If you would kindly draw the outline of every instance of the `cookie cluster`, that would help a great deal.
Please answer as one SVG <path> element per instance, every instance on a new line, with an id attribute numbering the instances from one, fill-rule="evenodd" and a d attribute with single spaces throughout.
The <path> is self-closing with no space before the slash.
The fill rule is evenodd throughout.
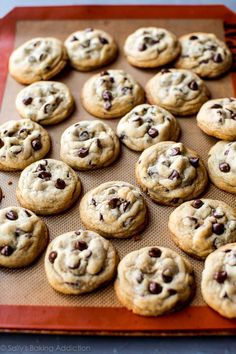
<path id="1" fill-rule="evenodd" d="M 132 238 L 142 232 L 149 222 L 149 213 L 143 192 L 152 200 L 160 205 L 177 207 L 170 213 L 168 227 L 173 240 L 179 248 L 191 257 L 206 261 L 202 277 L 202 293 L 206 302 L 223 316 L 236 318 L 236 210 L 222 201 L 199 197 L 206 191 L 208 177 L 218 188 L 236 195 L 236 98 L 217 98 L 210 100 L 211 94 L 203 78 L 216 78 L 228 71 L 232 63 L 232 55 L 226 44 L 211 33 L 191 33 L 178 38 L 165 28 L 148 27 L 138 29 L 126 38 L 123 50 L 129 64 L 142 69 L 157 68 L 158 72 L 146 84 L 145 89 L 127 72 L 122 69 L 107 68 L 118 56 L 118 46 L 111 35 L 100 29 L 88 28 L 74 32 L 63 43 L 55 38 L 35 38 L 28 41 L 12 52 L 9 62 L 9 72 L 16 81 L 27 86 L 19 91 L 16 98 L 16 110 L 23 119 L 10 121 L 0 126 L 0 170 L 6 172 L 21 171 L 16 191 L 16 195 L 21 207 L 11 206 L 0 210 L 0 266 L 14 268 L 31 265 L 46 247 L 48 242 L 48 230 L 46 224 L 36 215 L 52 215 L 65 212 L 77 202 L 82 190 L 82 183 L 76 171 L 86 171 L 96 178 L 92 171 L 110 166 L 119 158 L 122 144 L 139 154 L 134 171 L 139 188 L 127 182 L 113 178 L 86 192 L 79 203 L 79 216 L 85 228 L 68 232 L 53 239 L 48 245 L 45 257 L 45 272 L 50 285 L 61 293 L 78 295 L 90 292 L 115 279 L 115 291 L 120 302 L 134 313 L 145 316 L 158 316 L 178 309 L 189 303 L 194 295 L 196 289 L 193 267 L 190 261 L 173 250 L 157 244 L 142 248 L 127 254 L 119 261 L 118 251 L 111 240 Z M 92 117 L 69 126 L 61 134 L 60 149 L 61 161 L 50 158 L 51 139 L 45 127 L 66 121 L 76 108 L 75 99 L 67 85 L 58 81 L 48 81 L 63 70 L 67 64 L 79 72 L 89 72 L 105 66 L 102 71 L 87 78 L 80 93 L 82 106 Z M 222 140 L 216 143 L 209 152 L 208 172 L 199 154 L 178 141 L 181 134 L 181 120 L 174 116 L 185 117 L 197 114 L 197 124 L 204 133 Z M 115 132 L 108 124 L 101 120 L 120 118 Z"/>

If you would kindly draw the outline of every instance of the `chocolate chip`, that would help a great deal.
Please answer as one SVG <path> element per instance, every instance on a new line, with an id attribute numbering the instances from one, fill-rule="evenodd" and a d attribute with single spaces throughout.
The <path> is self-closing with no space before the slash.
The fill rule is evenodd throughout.
<path id="1" fill-rule="evenodd" d="M 67 186 L 66 185 L 65 181 L 59 178 L 58 178 L 55 183 L 55 187 L 58 189 L 63 189 Z"/>
<path id="2" fill-rule="evenodd" d="M 45 108 L 43 109 L 45 114 L 49 114 L 52 108 L 52 105 L 51 104 L 47 104 L 43 107 Z"/>
<path id="3" fill-rule="evenodd" d="M 90 40 L 88 39 L 84 41 L 79 45 L 82 46 L 84 48 L 88 48 L 90 45 Z"/>
<path id="4" fill-rule="evenodd" d="M 102 96 L 105 101 L 109 101 L 113 99 L 112 93 L 108 90 L 104 90 L 106 91 L 103 91 Z"/>
<path id="5" fill-rule="evenodd" d="M 232 114 L 230 118 L 234 120 L 236 120 L 236 114 Z"/>
<path id="6" fill-rule="evenodd" d="M 193 207 L 196 209 L 202 208 L 201 207 L 204 203 L 201 201 L 203 200 L 197 199 L 193 201 L 191 205 Z"/>
<path id="7" fill-rule="evenodd" d="M 218 235 L 220 235 L 224 233 L 225 227 L 224 229 L 224 224 L 220 223 L 213 223 L 212 226 L 212 232 Z"/>
<path id="8" fill-rule="evenodd" d="M 42 61 L 46 59 L 48 55 L 46 54 L 48 53 L 42 53 L 39 57 L 39 61 Z"/>
<path id="9" fill-rule="evenodd" d="M 162 291 L 162 286 L 158 283 L 154 282 L 150 282 L 148 288 L 149 292 L 153 294 L 160 294 Z"/>
<path id="10" fill-rule="evenodd" d="M 167 269 L 163 271 L 162 274 L 163 281 L 166 283 L 168 283 L 172 282 L 173 278 L 173 276 L 169 270 L 170 269 Z"/>
<path id="11" fill-rule="evenodd" d="M 51 253 L 50 251 L 48 258 L 51 264 L 52 262 L 52 265 L 57 257 L 57 252 L 56 251 L 52 251 Z"/>
<path id="12" fill-rule="evenodd" d="M 109 43 L 109 42 L 106 38 L 102 37 L 99 37 L 99 39 L 100 43 L 104 45 Z"/>
<path id="13" fill-rule="evenodd" d="M 24 106 L 25 105 L 30 105 L 32 103 L 33 99 L 32 97 L 30 97 L 23 99 Z"/>
<path id="14" fill-rule="evenodd" d="M 201 64 L 207 64 L 209 61 L 209 59 L 205 59 L 203 60 L 202 60 L 198 63 Z"/>
<path id="15" fill-rule="evenodd" d="M 226 157 L 229 153 L 229 149 L 227 149 L 224 153 L 224 154 Z"/>
<path id="16" fill-rule="evenodd" d="M 111 209 L 115 209 L 115 208 L 120 206 L 121 204 L 121 200 L 118 198 L 111 198 L 113 199 L 109 200 L 108 204 Z"/>
<path id="17" fill-rule="evenodd" d="M 10 256 L 14 251 L 14 250 L 11 246 L 7 245 L 1 248 L 1 255 L 6 256 Z"/>
<path id="18" fill-rule="evenodd" d="M 165 68 L 161 70 L 161 74 L 163 74 L 171 72 L 169 69 Z"/>
<path id="19" fill-rule="evenodd" d="M 197 168 L 199 165 L 199 158 L 197 157 L 190 157 L 189 160 L 190 164 L 194 167 Z"/>
<path id="20" fill-rule="evenodd" d="M 139 284 L 142 283 L 142 282 L 144 278 L 143 274 L 141 272 L 136 278 L 136 280 Z"/>
<path id="21" fill-rule="evenodd" d="M 0 139 L 0 147 L 1 149 L 4 145 L 4 143 L 2 139 Z"/>
<path id="22" fill-rule="evenodd" d="M 82 148 L 79 149 L 78 154 L 79 157 L 82 158 L 86 157 L 89 153 L 89 149 L 87 148 L 82 147 Z"/>
<path id="23" fill-rule="evenodd" d="M 121 91 L 122 91 L 123 94 L 127 94 L 132 93 L 133 87 L 122 87 Z"/>
<path id="24" fill-rule="evenodd" d="M 80 266 L 81 261 L 79 259 L 77 263 L 76 263 L 72 266 L 68 266 L 69 269 L 78 269 Z"/>
<path id="25" fill-rule="evenodd" d="M 26 210 L 24 210 L 27 216 L 30 217 L 33 215 L 31 214 L 30 213 L 30 212 L 25 209 Z"/>
<path id="26" fill-rule="evenodd" d="M 42 148 L 41 137 L 40 135 L 39 137 L 38 137 L 33 140 L 32 140 L 31 144 L 33 149 L 36 151 L 40 150 Z"/>
<path id="27" fill-rule="evenodd" d="M 45 165 L 41 164 L 39 164 L 36 169 L 36 172 L 45 171 L 46 169 Z"/>
<path id="28" fill-rule="evenodd" d="M 222 105 L 218 104 L 215 104 L 210 107 L 212 109 L 217 109 L 222 108 Z"/>
<path id="29" fill-rule="evenodd" d="M 147 133 L 148 133 L 148 135 L 152 138 L 154 138 L 158 136 L 159 134 L 158 130 L 154 128 L 150 128 Z"/>
<path id="30" fill-rule="evenodd" d="M 128 208 L 130 204 L 130 202 L 129 201 L 126 201 L 122 202 L 122 203 L 120 207 L 121 212 L 124 213 L 125 213 Z"/>
<path id="31" fill-rule="evenodd" d="M 144 43 L 140 43 L 138 46 L 138 50 L 141 51 L 145 51 L 147 49 L 147 45 Z"/>
<path id="32" fill-rule="evenodd" d="M 80 240 L 76 241 L 74 246 L 75 248 L 76 249 L 82 251 L 88 248 L 88 246 L 86 242 L 84 241 L 78 241 Z"/>
<path id="33" fill-rule="evenodd" d="M 194 40 L 198 39 L 198 37 L 194 35 L 193 35 L 189 37 L 190 40 Z"/>
<path id="34" fill-rule="evenodd" d="M 176 179 L 180 178 L 180 175 L 178 171 L 174 170 L 173 170 L 169 176 L 168 179 L 173 180 L 176 178 Z"/>
<path id="35" fill-rule="evenodd" d="M 51 173 L 46 171 L 41 171 L 43 172 L 39 173 L 38 177 L 45 180 L 45 181 L 49 181 L 51 177 Z"/>
<path id="36" fill-rule="evenodd" d="M 176 148 L 172 148 L 170 154 L 170 156 L 174 156 L 181 155 L 181 151 L 179 147 L 174 147 Z"/>
<path id="37" fill-rule="evenodd" d="M 100 221 L 104 221 L 103 215 L 100 213 L 99 218 Z"/>
<path id="38" fill-rule="evenodd" d="M 192 80 L 188 85 L 188 86 L 190 89 L 196 91 L 194 90 L 198 90 L 198 85 L 196 81 Z"/>
<path id="39" fill-rule="evenodd" d="M 138 123 L 139 126 L 143 124 L 143 119 L 140 117 L 136 117 L 132 119 L 132 122 Z"/>
<path id="40" fill-rule="evenodd" d="M 224 213 L 220 213 L 215 210 L 213 210 L 213 216 L 217 219 L 219 219 L 223 217 L 224 215 Z"/>
<path id="41" fill-rule="evenodd" d="M 230 165 L 228 163 L 224 162 L 225 163 L 220 163 L 219 166 L 220 171 L 226 173 L 228 173 L 230 170 Z"/>
<path id="42" fill-rule="evenodd" d="M 10 220 L 17 220 L 18 219 L 18 215 L 16 211 L 12 210 L 10 210 L 10 211 L 6 213 L 6 218 Z"/>
<path id="43" fill-rule="evenodd" d="M 24 231 L 19 228 L 16 228 L 15 233 L 14 232 L 15 237 L 18 237 L 24 233 L 26 233 Z"/>
<path id="44" fill-rule="evenodd" d="M 97 203 L 95 199 L 93 197 L 91 201 L 92 205 L 97 206 Z"/>
<path id="45" fill-rule="evenodd" d="M 100 76 L 104 76 L 109 75 L 109 72 L 107 71 L 102 71 L 100 74 Z"/>
<path id="46" fill-rule="evenodd" d="M 72 43 L 74 41 L 78 41 L 78 38 L 77 37 L 73 35 L 73 37 L 71 39 Z"/>
<path id="47" fill-rule="evenodd" d="M 113 77 L 110 77 L 109 79 L 110 83 L 114 83 L 115 81 Z"/>
<path id="48" fill-rule="evenodd" d="M 85 141 L 89 139 L 89 133 L 86 131 L 82 131 L 81 133 L 80 131 L 79 138 L 80 141 Z"/>
<path id="49" fill-rule="evenodd" d="M 215 63 L 220 63 L 224 60 L 223 59 L 221 55 L 221 54 L 218 53 L 214 55 L 213 60 Z"/>
<path id="50" fill-rule="evenodd" d="M 108 111 L 111 109 L 112 105 L 110 101 L 105 101 L 104 108 Z"/>
<path id="51" fill-rule="evenodd" d="M 170 296 L 172 296 L 178 293 L 177 292 L 176 290 L 171 288 L 172 289 L 168 289 L 168 292 Z"/>
<path id="52" fill-rule="evenodd" d="M 159 258 L 161 256 L 162 252 L 159 248 L 153 247 L 155 248 L 151 248 L 148 253 L 150 257 L 157 258 Z"/>
<path id="53" fill-rule="evenodd" d="M 213 278 L 219 283 L 221 284 L 225 282 L 224 281 L 227 279 L 227 275 L 226 271 L 217 271 L 219 272 L 215 273 Z"/>

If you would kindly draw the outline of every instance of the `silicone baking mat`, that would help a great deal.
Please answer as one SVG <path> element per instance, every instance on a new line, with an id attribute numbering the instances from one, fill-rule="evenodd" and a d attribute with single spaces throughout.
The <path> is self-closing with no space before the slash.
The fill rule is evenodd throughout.
<path id="1" fill-rule="evenodd" d="M 127 240 L 116 240 L 112 241 L 117 248 L 121 258 L 127 253 L 145 246 L 158 245 L 170 247 L 189 259 L 194 267 L 198 286 L 196 295 L 190 307 L 178 313 L 155 319 L 144 318 L 134 315 L 122 308 L 115 295 L 112 284 L 93 293 L 81 296 L 68 296 L 57 293 L 48 285 L 43 266 L 43 256 L 30 267 L 17 270 L 0 269 L 1 284 L 0 299 L 0 328 L 76 331 L 126 331 L 130 332 L 171 331 L 231 329 L 235 328 L 235 322 L 223 319 L 205 306 L 200 293 L 200 281 L 203 262 L 194 260 L 186 255 L 176 247 L 170 237 L 167 226 L 168 217 L 173 208 L 169 207 L 159 206 L 145 196 L 150 212 L 150 221 L 144 232 L 140 235 Z M 40 36 L 54 36 L 64 41 L 70 33 L 79 29 L 90 27 L 103 29 L 113 35 L 120 49 L 118 59 L 106 68 L 123 69 L 135 77 L 144 88 L 146 83 L 158 70 L 138 70 L 128 64 L 122 52 L 123 43 L 128 34 L 140 27 L 147 26 L 164 27 L 174 32 L 178 36 L 193 31 L 212 32 L 223 40 L 224 36 L 223 20 L 219 18 L 201 18 L 191 19 L 187 16 L 183 19 L 169 18 L 170 13 L 160 18 L 149 18 L 151 7 L 144 7 L 143 19 L 112 18 L 108 16 L 104 18 L 105 10 L 98 9 L 95 17 L 88 11 L 87 16 L 83 16 L 81 11 L 77 18 L 69 19 L 65 17 L 49 19 L 42 12 L 42 18 L 17 20 L 10 31 L 11 20 L 7 21 L 2 32 L 2 43 L 7 43 L 6 57 L 10 50 L 29 39 Z M 76 110 L 70 117 L 60 124 L 46 128 L 52 137 L 52 149 L 48 157 L 59 159 L 60 136 L 67 127 L 79 120 L 96 119 L 85 111 L 80 103 L 80 95 L 83 84 L 95 72 L 81 73 L 68 67 L 54 79 L 64 82 L 71 90 L 76 102 Z M 118 160 L 109 167 L 98 170 L 78 173 L 83 185 L 83 194 L 103 182 L 113 180 L 122 180 L 135 184 L 134 165 L 140 155 L 122 146 L 122 151 Z M 178 118 L 182 130 L 181 141 L 188 147 L 197 151 L 206 163 L 208 150 L 217 141 L 203 134 L 196 124 L 196 118 L 192 117 Z M 65 232 L 78 229 L 81 225 L 78 210 L 80 199 L 71 209 L 59 215 L 43 218 L 48 225 L 51 239 Z M 17 94 L 23 87 L 14 81 L 5 70 L 1 73 L 7 75 L 4 90 L 2 90 L 1 123 L 11 119 L 19 119 L 14 103 Z M 4 195 L 0 208 L 17 204 L 15 194 L 19 173 L 1 173 L 1 185 Z M 219 79 L 206 81 L 213 98 L 234 95 L 232 72 Z M 203 197 L 223 200 L 235 207 L 235 196 L 225 193 L 210 185 Z M 197 316 L 207 316 L 210 321 L 203 324 L 201 317 L 198 324 L 194 323 Z M 115 130 L 119 119 L 105 121 Z M 47 13 L 57 13 L 58 8 L 53 8 Z M 26 323 L 18 318 L 25 313 Z M 117 12 L 109 7 L 111 15 Z M 154 7 L 157 15 L 159 7 Z M 132 16 L 137 9 L 133 7 Z M 3 36 L 4 30 L 7 37 Z M 219 322 L 218 327 L 214 324 Z"/>

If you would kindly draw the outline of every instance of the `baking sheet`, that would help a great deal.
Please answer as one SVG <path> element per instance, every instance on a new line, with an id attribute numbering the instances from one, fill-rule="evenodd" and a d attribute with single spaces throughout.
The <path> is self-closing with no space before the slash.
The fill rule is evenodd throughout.
<path id="1" fill-rule="evenodd" d="M 132 75 L 144 86 L 149 79 L 155 74 L 158 70 L 140 70 L 129 65 L 122 54 L 122 49 L 125 38 L 136 29 L 142 26 L 156 26 L 166 28 L 174 32 L 177 36 L 190 32 L 199 31 L 212 32 L 223 39 L 224 35 L 223 24 L 221 20 L 166 20 L 104 20 L 18 21 L 16 29 L 15 47 L 29 39 L 39 36 L 54 36 L 63 40 L 72 32 L 81 28 L 92 27 L 104 29 L 114 36 L 120 49 L 119 57 L 109 68 L 123 69 Z M 48 284 L 43 267 L 43 255 L 36 263 L 29 267 L 17 270 L 0 269 L 1 281 L 0 304 L 31 305 L 74 306 L 82 307 L 86 306 L 95 307 L 121 307 L 115 296 L 112 284 L 101 290 L 82 296 L 68 296 L 57 293 Z M 176 247 L 170 237 L 167 226 L 168 217 L 173 208 L 157 205 L 145 196 L 150 212 L 150 220 L 148 226 L 141 236 L 126 240 L 116 240 L 112 241 L 117 248 L 121 258 L 126 254 L 139 248 L 152 245 L 158 245 L 170 247 L 189 259 L 194 267 L 198 284 L 197 293 L 191 305 L 203 305 L 204 303 L 200 294 L 199 283 L 204 262 L 194 260 L 186 255 Z M 76 109 L 72 116 L 60 124 L 47 128 L 52 138 L 52 150 L 47 157 L 59 159 L 60 139 L 61 134 L 66 128 L 79 120 L 90 119 L 95 119 L 86 112 L 81 105 L 79 96 L 84 82 L 94 73 L 99 72 L 99 70 L 92 73 L 80 73 L 67 67 L 56 79 L 68 85 L 71 90 L 76 102 Z M 133 152 L 122 145 L 122 151 L 119 159 L 112 165 L 104 169 L 86 172 L 78 172 L 83 185 L 83 194 L 103 182 L 113 180 L 123 180 L 135 184 L 134 167 L 140 153 Z M 178 118 L 182 130 L 181 141 L 188 147 L 197 151 L 205 161 L 210 147 L 215 143 L 216 139 L 208 137 L 197 128 L 195 116 L 183 118 Z M 51 239 L 63 233 L 80 228 L 81 224 L 78 211 L 79 201 L 71 209 L 57 216 L 43 217 L 49 228 Z M 19 119 L 14 105 L 15 97 L 22 87 L 8 76 L 4 95 L 0 119 L 1 124 L 10 119 Z M 5 197 L 1 204 L 1 208 L 18 204 L 15 197 L 15 190 L 20 173 L 1 173 L 0 181 Z M 233 89 L 230 74 L 220 79 L 205 81 L 214 98 L 233 95 Z M 205 197 L 221 199 L 235 207 L 235 197 L 220 190 L 211 185 L 203 196 Z M 119 120 L 105 120 L 114 130 Z M 14 184 L 8 185 L 9 180 Z"/>

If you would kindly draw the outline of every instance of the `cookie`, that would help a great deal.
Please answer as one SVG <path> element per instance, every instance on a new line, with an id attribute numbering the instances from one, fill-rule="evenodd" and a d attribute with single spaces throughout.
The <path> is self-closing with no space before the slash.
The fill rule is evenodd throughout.
<path id="1" fill-rule="evenodd" d="M 61 140 L 61 149 L 60 151 L 61 159 L 74 169 L 79 170 L 87 170 L 104 167 L 109 165 L 118 157 L 120 150 L 120 145 L 119 140 L 112 129 L 106 124 L 98 120 L 90 120 L 86 121 L 81 121 L 67 128 L 62 135 Z"/>
<path id="2" fill-rule="evenodd" d="M 18 94 L 16 100 L 16 108 L 20 115 L 24 118 L 28 118 L 40 124 L 44 125 L 55 124 L 63 120 L 69 116 L 72 112 L 74 108 L 74 100 L 68 87 L 64 84 L 59 82 L 49 81 L 39 81 L 21 90 Z"/>
<path id="3" fill-rule="evenodd" d="M 11 268 L 23 267 L 30 264 L 42 253 L 48 242 L 48 233 L 47 228 L 44 222 L 32 212 L 24 208 L 13 206 L 11 206 L 0 210 L 0 266 Z"/>
<path id="4" fill-rule="evenodd" d="M 149 80 L 146 86 L 146 95 L 149 103 L 159 105 L 174 114 L 183 116 L 196 114 L 200 108 L 210 97 L 210 93 L 204 82 L 195 74 L 189 70 L 177 69 L 162 69 L 159 73 Z"/>
<path id="5" fill-rule="evenodd" d="M 168 141 L 158 143 L 143 151 L 136 165 L 136 178 L 138 183 L 144 192 L 145 192 L 157 203 L 171 206 L 175 206 L 199 196 L 204 190 L 208 181 L 207 172 L 202 160 L 196 152 L 185 147 L 182 143 L 177 143 Z"/>
<path id="6" fill-rule="evenodd" d="M 86 81 L 82 90 L 82 103 L 85 109 L 91 114 L 97 117 L 107 119 L 120 117 L 124 115 L 137 105 L 144 102 L 144 92 L 141 86 L 128 74 L 121 70 L 108 70 L 95 75 Z"/>
<path id="7" fill-rule="evenodd" d="M 221 247 L 209 255 L 206 259 L 204 269 L 202 275 L 201 287 L 202 295 L 206 303 L 212 308 L 216 311 L 223 316 L 228 318 L 232 318 L 236 317 L 236 293 L 235 289 L 236 279 L 236 271 L 235 273 L 236 265 L 236 243 L 232 243 Z"/>
<path id="8" fill-rule="evenodd" d="M 28 119 L 24 119 L 20 120 L 12 120 L 7 122 L 0 126 L 0 170 L 7 171 L 14 171 L 23 170 L 27 166 L 34 162 L 43 158 L 47 154 L 50 149 L 50 139 L 49 135 L 46 130 L 36 123 Z"/>
<path id="9" fill-rule="evenodd" d="M 219 188 L 227 192 L 231 193 L 236 194 L 236 167 L 235 163 L 236 159 L 236 142 L 220 141 L 210 149 L 208 157 L 208 169 L 210 180 Z"/>
<path id="10" fill-rule="evenodd" d="M 91 71 L 97 68 L 107 65 L 114 60 L 118 53 L 117 49 L 117 45 L 111 35 L 104 31 L 99 29 L 87 28 L 86 29 L 77 31 L 73 33 L 67 38 L 65 42 L 65 46 L 67 51 L 71 66 L 80 71 Z"/>
<path id="11" fill-rule="evenodd" d="M 118 274 L 115 283 L 115 291 L 118 298 L 123 305 L 136 314 L 146 316 L 157 316 L 177 310 L 178 310 L 189 302 L 194 294 L 195 290 L 195 283 L 192 265 L 184 258 L 171 249 L 157 246 L 159 247 L 146 247 L 130 253 L 125 256 L 118 265 Z"/>
<path id="12" fill-rule="evenodd" d="M 183 251 L 196 258 L 203 259 L 216 249 L 228 243 L 236 242 L 236 210 L 232 208 L 222 201 L 209 199 L 196 199 L 196 200 L 185 202 L 178 207 L 170 214 L 168 226 L 174 241 Z"/>
<path id="13" fill-rule="evenodd" d="M 223 140 L 236 140 L 236 98 L 218 98 L 220 99 L 209 100 L 203 105 L 198 113 L 197 118 L 197 123 L 201 130 L 202 130 L 207 134 Z"/>
<path id="14" fill-rule="evenodd" d="M 14 79 L 20 83 L 25 84 L 30 84 L 37 81 L 44 80 L 48 80 L 57 74 L 65 67 L 67 60 L 67 55 L 66 50 L 61 41 L 55 38 L 50 37 L 44 38 L 39 37 L 30 40 L 26 42 L 16 49 L 12 53 L 9 60 L 9 71 L 11 75 Z"/>
<path id="15" fill-rule="evenodd" d="M 175 35 L 171 32 L 163 28 L 151 27 L 147 27 L 143 28 L 138 29 L 130 35 L 128 37 L 125 42 L 124 47 L 124 52 L 126 56 L 129 63 L 134 66 L 144 68 L 153 68 L 168 64 L 174 60 L 179 55 L 180 51 L 180 45 Z"/>
<path id="16" fill-rule="evenodd" d="M 22 206 L 36 212 L 37 214 L 44 215 L 49 215 L 61 212 L 69 208 L 77 199 L 81 191 L 81 183 L 76 173 L 67 165 L 64 162 L 52 159 L 44 159 L 46 160 L 41 160 L 30 165 L 24 169 L 20 176 L 16 193 L 17 198 Z"/>
<path id="17" fill-rule="evenodd" d="M 144 104 L 135 107 L 120 120 L 117 126 L 117 134 L 123 143 L 129 148 L 136 151 L 142 151 L 147 148 L 161 141 L 171 140 L 172 141 L 177 141 L 180 134 L 180 127 L 177 121 L 171 113 L 160 107 L 154 105 Z"/>
<path id="18" fill-rule="evenodd" d="M 109 282 L 114 276 L 116 272 L 116 268 L 118 261 L 118 256 L 115 248 L 112 243 L 102 237 L 98 234 L 89 230 L 77 230 L 79 231 L 65 233 L 55 238 L 48 246 L 45 258 L 45 269 L 47 278 L 51 286 L 56 290 L 65 294 L 73 294 L 77 295 L 90 292 Z"/>
<path id="19" fill-rule="evenodd" d="M 127 238 L 137 234 L 143 230 L 147 222 L 147 209 L 145 201 L 138 188 L 126 182 L 120 181 L 110 181 L 102 184 L 85 194 L 80 203 L 80 218 L 85 227 L 98 233 L 107 238 Z"/>
<path id="20" fill-rule="evenodd" d="M 229 49 L 225 43 L 217 38 L 215 34 L 209 33 L 205 33 L 198 32 L 187 34 L 179 38 L 181 46 L 181 53 L 175 65 L 176 68 L 187 69 L 191 70 L 197 74 L 202 77 L 210 78 L 214 78 L 219 76 L 229 70 L 232 64 L 232 55 Z"/>

